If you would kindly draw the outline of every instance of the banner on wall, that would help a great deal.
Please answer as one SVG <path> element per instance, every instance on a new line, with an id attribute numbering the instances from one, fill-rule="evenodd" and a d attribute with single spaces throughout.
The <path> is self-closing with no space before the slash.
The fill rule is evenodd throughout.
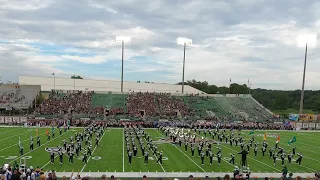
<path id="1" fill-rule="evenodd" d="M 14 123 L 18 123 L 20 120 L 20 118 L 16 116 L 15 115 L 12 119 L 13 124 Z"/>
<path id="2" fill-rule="evenodd" d="M 317 124 L 313 123 L 309 123 L 309 128 L 315 128 L 315 125 Z"/>
<path id="3" fill-rule="evenodd" d="M 12 117 L 10 116 L 6 116 L 5 119 L 5 123 L 12 123 Z"/>
<path id="4" fill-rule="evenodd" d="M 320 129 L 320 123 L 317 123 L 316 125 L 316 129 Z"/>
<path id="5" fill-rule="evenodd" d="M 5 118 L 2 116 L 0 116 L 0 123 L 5 123 Z"/>
<path id="6" fill-rule="evenodd" d="M 296 123 L 294 122 L 290 122 L 290 124 L 292 127 L 296 127 Z"/>
<path id="7" fill-rule="evenodd" d="M 27 117 L 20 117 L 21 124 L 22 123 L 28 122 L 27 121 Z"/>
<path id="8" fill-rule="evenodd" d="M 294 121 L 298 121 L 299 119 L 299 114 L 289 114 L 289 120 Z"/>
<path id="9" fill-rule="evenodd" d="M 296 123 L 296 127 L 298 128 L 302 128 L 302 126 L 303 128 L 302 123 Z"/>
<path id="10" fill-rule="evenodd" d="M 303 123 L 303 128 L 309 128 L 309 123 Z"/>

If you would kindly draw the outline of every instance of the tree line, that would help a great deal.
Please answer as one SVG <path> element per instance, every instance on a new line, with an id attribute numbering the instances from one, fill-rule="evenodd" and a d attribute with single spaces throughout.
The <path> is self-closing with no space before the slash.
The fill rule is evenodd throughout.
<path id="1" fill-rule="evenodd" d="M 271 90 L 259 88 L 255 89 L 249 89 L 248 84 L 243 84 L 231 83 L 230 88 L 225 86 L 219 87 L 215 85 L 210 85 L 207 81 L 200 82 L 202 81 L 198 81 L 194 80 L 189 80 L 184 84 L 189 85 L 206 93 L 211 94 L 251 94 L 256 100 L 267 108 L 273 111 L 281 111 L 291 109 L 298 110 L 300 106 L 300 102 L 301 90 Z M 316 114 L 320 112 L 320 90 L 316 91 L 309 90 L 305 90 L 304 99 L 304 108 L 312 111 Z M 181 82 L 177 84 L 182 84 Z"/>

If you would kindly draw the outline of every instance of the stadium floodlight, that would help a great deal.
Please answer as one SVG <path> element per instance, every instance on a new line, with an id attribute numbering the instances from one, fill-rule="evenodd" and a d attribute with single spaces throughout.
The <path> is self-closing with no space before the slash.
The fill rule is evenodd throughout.
<path id="1" fill-rule="evenodd" d="M 177 40 L 177 44 L 180 45 L 191 45 L 192 43 L 192 39 L 190 39 L 182 37 L 178 37 Z"/>
<path id="2" fill-rule="evenodd" d="M 304 65 L 303 74 L 302 85 L 301 94 L 300 105 L 299 114 L 303 114 L 304 98 L 304 90 L 305 82 L 306 64 L 307 58 L 308 46 L 310 47 L 314 47 L 316 46 L 316 42 L 317 36 L 316 34 L 306 34 L 302 35 L 299 35 L 296 40 L 297 40 L 297 43 L 298 47 L 304 47 L 305 45 L 305 52 Z"/>
<path id="3" fill-rule="evenodd" d="M 116 39 L 116 43 L 122 44 L 122 63 L 121 78 L 121 91 L 123 94 L 123 71 L 124 67 L 123 69 L 124 65 L 124 44 L 127 44 L 131 42 L 131 37 L 127 36 L 117 36 Z"/>
<path id="4" fill-rule="evenodd" d="M 126 43 L 126 44 L 131 42 L 131 37 L 127 36 L 117 36 L 116 38 L 116 42 L 119 43 Z"/>
<path id="5" fill-rule="evenodd" d="M 185 67 L 185 63 L 186 47 L 187 45 L 191 45 L 192 43 L 192 39 L 190 39 L 182 37 L 178 37 L 177 40 L 177 44 L 179 45 L 183 45 L 184 47 L 184 51 L 183 62 L 183 66 L 182 81 L 182 95 L 184 92 L 184 81 Z"/>
<path id="6" fill-rule="evenodd" d="M 309 47 L 313 47 L 316 46 L 317 34 L 305 34 L 297 36 L 297 39 L 296 39 L 298 47 L 305 47 L 307 44 Z"/>

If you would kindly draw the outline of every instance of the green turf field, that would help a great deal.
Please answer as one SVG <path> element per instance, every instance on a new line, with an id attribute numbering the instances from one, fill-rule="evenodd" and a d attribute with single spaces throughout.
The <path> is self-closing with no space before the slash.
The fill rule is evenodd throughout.
<path id="1" fill-rule="evenodd" d="M 30 134 L 35 135 L 35 128 L 18 128 L 6 127 L 0 129 L 1 142 L 0 153 L 0 164 L 18 162 L 20 161 L 18 144 L 19 136 L 24 147 L 24 156 L 27 160 L 27 166 L 39 167 L 45 170 L 55 170 L 59 172 L 69 172 L 73 171 L 90 172 L 156 172 L 232 172 L 235 167 L 227 162 L 230 157 L 230 153 L 235 153 L 240 151 L 240 147 L 232 147 L 228 144 L 221 143 L 223 159 L 221 166 L 218 166 L 216 159 L 211 167 L 209 164 L 209 160 L 205 158 L 205 164 L 201 165 L 200 157 L 191 157 L 190 147 L 186 152 L 184 146 L 180 147 L 168 142 L 158 142 L 158 150 L 163 150 L 163 165 L 156 164 L 155 158 L 149 157 L 149 165 L 144 165 L 140 149 L 138 149 L 138 156 L 133 159 L 132 165 L 128 165 L 128 159 L 124 145 L 124 133 L 123 129 L 107 129 L 101 139 L 99 147 L 95 148 L 92 156 L 87 164 L 81 163 L 81 158 L 75 159 L 73 164 L 67 163 L 68 159 L 65 155 L 63 165 L 58 164 L 59 158 L 56 154 L 55 165 L 49 162 L 49 153 L 44 150 L 48 147 L 55 147 L 62 144 L 63 139 L 67 139 L 78 131 L 82 131 L 82 128 L 73 128 L 67 132 L 60 135 L 56 129 L 56 137 L 48 142 L 45 134 L 46 128 L 39 128 L 39 134 L 41 138 L 41 145 L 39 148 L 36 143 L 36 138 L 34 138 L 35 148 L 33 151 L 29 151 L 29 144 Z M 308 173 L 312 173 L 320 169 L 320 132 L 313 132 L 297 131 L 293 132 L 287 131 L 268 131 L 268 139 L 269 147 L 275 145 L 276 137 L 280 133 L 280 146 L 284 148 L 287 153 L 291 148 L 287 143 L 293 136 L 297 136 L 297 142 L 293 144 L 297 147 L 298 153 L 301 149 L 303 156 L 301 167 L 294 163 L 288 167 L 290 172 Z M 282 168 L 280 159 L 274 167 L 273 160 L 269 158 L 269 154 L 267 150 L 265 159 L 262 157 L 261 148 L 259 148 L 258 157 L 255 159 L 251 148 L 248 161 L 251 170 L 257 173 L 259 172 L 264 173 L 281 172 Z M 154 142 L 165 136 L 163 133 L 155 129 L 146 129 L 145 131 L 152 137 Z M 264 131 L 255 131 L 255 139 L 260 142 L 259 147 L 261 147 Z M 240 164 L 240 155 L 236 155 L 236 166 Z M 242 131 L 243 136 L 249 138 L 248 131 Z M 213 152 L 216 153 L 218 145 L 212 145 Z M 51 132 L 51 127 L 47 129 Z"/>

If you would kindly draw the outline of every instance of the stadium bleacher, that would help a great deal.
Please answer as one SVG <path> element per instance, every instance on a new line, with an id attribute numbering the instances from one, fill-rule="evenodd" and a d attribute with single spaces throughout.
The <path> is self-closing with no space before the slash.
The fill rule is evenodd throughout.
<path id="1" fill-rule="evenodd" d="M 63 92 L 50 94 L 49 98 L 44 101 L 35 111 L 36 115 L 70 114 L 72 113 L 74 118 L 95 117 L 106 117 L 135 118 L 158 117 L 164 119 L 177 119 L 186 118 L 191 120 L 196 119 L 224 120 L 259 121 L 263 121 L 271 118 L 272 114 L 255 101 L 251 96 L 237 96 L 237 95 L 230 97 L 226 96 L 190 95 L 183 96 L 179 95 L 172 95 L 168 93 L 132 93 L 128 94 L 110 93 L 112 92 L 106 93 L 83 92 L 80 91 L 76 92 Z"/>
<path id="2" fill-rule="evenodd" d="M 34 101 L 39 93 L 40 91 L 40 86 L 26 85 L 7 84 L 3 84 L 1 85 L 0 86 L 0 109 L 14 108 L 15 109 L 26 109 L 31 106 Z"/>
<path id="3" fill-rule="evenodd" d="M 227 113 L 218 103 L 214 98 L 207 96 L 183 96 L 181 97 L 188 106 L 191 107 L 197 116 L 203 117 L 208 115 L 208 111 L 210 111 L 214 113 L 214 115 L 219 117 L 227 115 Z"/>
<path id="4" fill-rule="evenodd" d="M 228 111 L 231 116 L 236 119 L 246 120 L 253 121 L 261 121 L 266 120 L 272 117 L 272 114 L 268 112 L 265 108 L 261 108 L 251 97 L 241 97 L 237 96 L 235 97 L 215 97 L 215 98 L 220 105 L 227 111 Z"/>

